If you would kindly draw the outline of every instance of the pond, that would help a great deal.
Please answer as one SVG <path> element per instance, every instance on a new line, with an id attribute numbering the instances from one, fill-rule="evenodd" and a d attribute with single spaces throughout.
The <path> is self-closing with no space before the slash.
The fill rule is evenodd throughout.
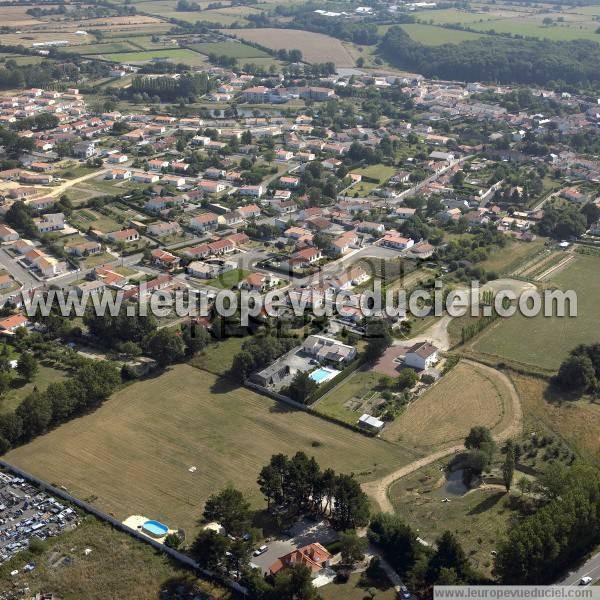
<path id="1" fill-rule="evenodd" d="M 470 489 L 464 484 L 463 479 L 464 469 L 456 469 L 458 470 L 451 471 L 446 474 L 446 480 L 442 486 L 435 490 L 431 493 L 441 497 L 456 496 L 462 496 Z"/>

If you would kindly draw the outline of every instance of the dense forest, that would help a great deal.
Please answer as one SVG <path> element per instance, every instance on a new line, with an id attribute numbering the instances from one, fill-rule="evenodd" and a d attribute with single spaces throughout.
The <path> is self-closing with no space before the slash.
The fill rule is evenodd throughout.
<path id="1" fill-rule="evenodd" d="M 133 79 L 131 87 L 126 90 L 125 94 L 147 94 L 151 96 L 157 96 L 162 101 L 172 101 L 182 97 L 191 101 L 198 96 L 204 95 L 210 89 L 211 83 L 206 73 L 201 73 L 193 74 L 187 73 L 176 79 L 169 77 L 163 77 L 153 78 L 138 76 Z"/>
<path id="2" fill-rule="evenodd" d="M 379 45 L 380 52 L 388 61 L 398 67 L 415 71 L 425 76 L 467 81 L 485 81 L 506 84 L 514 83 L 548 85 L 564 83 L 569 84 L 586 84 L 600 81 L 600 72 L 597 67 L 600 62 L 600 43 L 584 40 L 565 42 L 530 40 L 489 36 L 484 39 L 437 46 L 427 46 L 414 41 L 399 27 L 391 27 Z"/>

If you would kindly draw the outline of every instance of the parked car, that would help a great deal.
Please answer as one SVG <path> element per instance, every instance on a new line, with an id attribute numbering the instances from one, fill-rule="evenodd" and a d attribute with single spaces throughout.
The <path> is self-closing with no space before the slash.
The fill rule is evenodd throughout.
<path id="1" fill-rule="evenodd" d="M 268 550 L 268 546 L 266 545 L 262 545 L 254 551 L 253 555 L 255 556 L 259 556 L 263 554 Z"/>
<path id="2" fill-rule="evenodd" d="M 592 581 L 592 577 L 588 576 L 583 576 L 580 580 L 579 584 L 583 586 L 589 585 Z"/>

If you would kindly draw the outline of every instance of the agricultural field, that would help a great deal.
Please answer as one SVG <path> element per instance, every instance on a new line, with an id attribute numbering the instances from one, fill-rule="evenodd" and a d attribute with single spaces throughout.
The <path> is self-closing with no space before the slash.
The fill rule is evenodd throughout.
<path id="1" fill-rule="evenodd" d="M 518 519 L 518 513 L 511 509 L 510 498 L 503 489 L 492 487 L 475 490 L 463 495 L 451 495 L 442 488 L 446 477 L 441 471 L 445 463 L 435 463 L 395 482 L 389 490 L 389 497 L 396 512 L 411 526 L 419 531 L 419 536 L 429 544 L 433 544 L 444 531 L 448 530 L 457 535 L 465 552 L 475 568 L 482 572 L 489 574 L 493 563 L 492 550 L 497 549 L 498 541 L 504 536 L 514 520 Z M 442 502 L 447 495 L 451 498 L 449 502 Z"/>
<path id="2" fill-rule="evenodd" d="M 422 44 L 435 46 L 450 43 L 454 44 L 469 40 L 480 39 L 484 35 L 472 32 L 449 29 L 432 25 L 414 23 L 416 24 L 402 24 L 401 26 L 412 39 Z"/>
<path id="3" fill-rule="evenodd" d="M 40 552 L 23 551 L 0 567 L 0 593 L 13 588 L 13 583 L 28 587 L 31 594 L 50 590 L 63 600 L 72 600 L 104 598 L 135 598 L 139 600 L 154 600 L 164 595 L 171 586 L 179 584 L 204 593 L 217 600 L 224 600 L 231 597 L 229 592 L 205 581 L 198 580 L 160 553 L 91 516 L 86 516 L 76 529 L 61 534 L 44 542 Z M 29 562 L 35 562 L 36 570 L 24 574 L 21 569 Z M 10 573 L 14 568 L 22 572 L 19 576 L 11 578 Z M 91 548 L 91 552 L 86 556 L 83 551 Z"/>
<path id="4" fill-rule="evenodd" d="M 114 53 L 135 51 L 139 51 L 139 48 L 129 41 L 123 40 L 115 40 L 115 41 L 103 43 L 97 43 L 67 46 L 61 50 L 65 52 L 92 55 L 101 55 L 110 53 Z"/>
<path id="5" fill-rule="evenodd" d="M 228 374 L 232 367 L 235 355 L 240 352 L 244 341 L 243 337 L 230 337 L 211 345 L 207 351 L 198 354 L 189 361 L 191 365 L 217 376 L 223 376 Z"/>
<path id="6" fill-rule="evenodd" d="M 577 305 L 578 311 L 576 317 L 555 317 L 547 318 L 542 315 L 530 318 L 517 314 L 510 318 L 500 319 L 479 335 L 470 346 L 474 351 L 552 370 L 556 370 L 572 348 L 580 343 L 598 342 L 597 324 L 600 317 L 600 309 L 597 300 L 600 294 L 600 280 L 597 275 L 600 268 L 600 257 L 577 255 L 563 270 L 558 270 L 545 282 L 545 286 L 554 286 L 564 290 L 574 290 L 577 294 Z"/>
<path id="7" fill-rule="evenodd" d="M 168 19 L 173 18 L 194 23 L 195 22 L 203 19 L 203 11 L 196 11 L 184 12 L 176 10 L 176 0 L 154 0 L 147 2 L 143 2 L 140 6 L 140 10 L 146 13 L 151 14 Z M 199 0 L 197 3 L 205 10 L 211 0 Z"/>
<path id="8" fill-rule="evenodd" d="M 590 397 L 576 398 L 566 397 L 550 385 L 546 380 L 513 373 L 511 377 L 520 397 L 523 410 L 525 432 L 529 434 L 533 433 L 544 434 L 548 429 L 556 434 L 570 446 L 574 451 L 585 459 L 600 465 L 600 449 L 597 444 L 600 437 L 600 404 Z"/>
<path id="9" fill-rule="evenodd" d="M 190 66 L 202 66 L 207 64 L 203 55 L 188 49 L 181 49 L 162 49 L 134 52 L 113 53 L 109 54 L 101 55 L 105 59 L 113 62 L 124 63 L 133 63 L 137 64 L 159 60 L 166 60 L 177 63 L 184 63 Z"/>
<path id="10" fill-rule="evenodd" d="M 195 51 L 207 55 L 213 53 L 220 56 L 225 56 L 238 59 L 263 58 L 270 58 L 270 55 L 261 50 L 240 42 L 211 42 L 206 43 L 199 43 L 188 46 Z"/>
<path id="11" fill-rule="evenodd" d="M 505 382 L 494 372 L 482 366 L 471 363 L 460 362 L 456 367 L 430 388 L 420 397 L 410 403 L 404 412 L 383 430 L 382 438 L 395 442 L 401 442 L 408 446 L 414 447 L 426 453 L 447 446 L 459 444 L 474 425 L 484 425 L 494 432 L 504 431 L 515 419 L 509 388 Z"/>
<path id="12" fill-rule="evenodd" d="M 354 67 L 356 62 L 354 58 L 340 40 L 326 35 L 300 30 L 269 28 L 235 30 L 235 34 L 241 39 L 251 41 L 273 49 L 298 49 L 302 52 L 304 60 L 310 63 L 334 62 L 337 67 Z M 231 34 L 232 30 L 224 30 L 223 33 Z"/>
<path id="13" fill-rule="evenodd" d="M 324 466 L 329 466 L 341 472 L 354 472 L 360 481 L 376 478 L 408 462 L 409 457 L 398 447 L 348 430 L 310 414 L 296 411 L 227 380 L 188 365 L 178 365 L 157 377 L 136 382 L 116 393 L 93 413 L 67 423 L 26 445 L 7 453 L 6 460 L 47 480 L 64 486 L 75 495 L 87 499 L 122 520 L 135 513 L 158 519 L 174 528 L 183 527 L 189 532 L 195 528 L 205 500 L 212 493 L 230 482 L 247 492 L 255 508 L 265 503 L 256 485 L 257 474 L 273 453 L 282 452 L 291 454 L 301 450 L 314 457 Z M 190 466 L 197 466 L 195 474 L 188 471 Z"/>

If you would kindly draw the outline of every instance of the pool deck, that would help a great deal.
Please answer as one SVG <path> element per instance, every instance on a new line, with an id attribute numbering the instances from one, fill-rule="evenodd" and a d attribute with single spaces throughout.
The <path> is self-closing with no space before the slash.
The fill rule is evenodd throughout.
<path id="1" fill-rule="evenodd" d="M 123 524 L 130 528 L 144 535 L 150 539 L 163 543 L 166 536 L 170 533 L 176 533 L 176 530 L 169 529 L 167 535 L 160 537 L 155 537 L 150 535 L 143 531 L 142 526 L 143 524 L 152 519 L 139 515 L 132 515 L 123 521 Z"/>

